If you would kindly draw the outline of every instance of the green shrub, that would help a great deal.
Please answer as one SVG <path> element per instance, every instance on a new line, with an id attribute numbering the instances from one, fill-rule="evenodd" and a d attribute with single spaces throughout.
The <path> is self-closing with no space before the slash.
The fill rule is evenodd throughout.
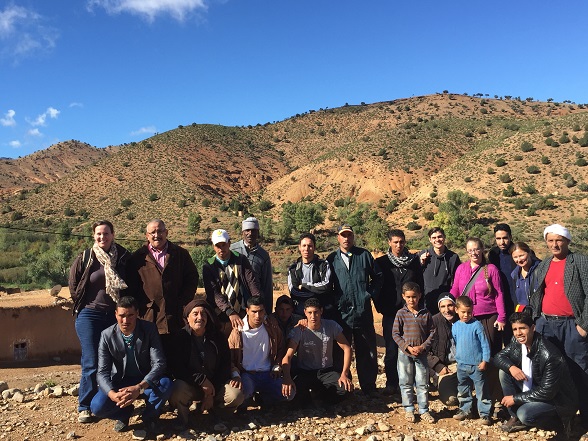
<path id="1" fill-rule="evenodd" d="M 588 163 L 585 158 L 578 158 L 575 163 L 575 165 L 580 166 L 578 167 L 583 167 L 587 165 L 588 165 Z"/>
<path id="2" fill-rule="evenodd" d="M 24 215 L 19 211 L 13 211 L 10 218 L 12 222 L 13 221 L 16 221 L 24 218 Z"/>
<path id="3" fill-rule="evenodd" d="M 526 171 L 530 174 L 538 174 L 540 173 L 540 169 L 539 167 L 535 165 L 531 165 L 526 168 Z"/>
<path id="4" fill-rule="evenodd" d="M 538 192 L 533 183 L 530 183 L 524 186 L 523 185 L 522 191 L 530 195 L 535 194 Z"/>
<path id="5" fill-rule="evenodd" d="M 499 158 L 495 161 L 495 165 L 498 167 L 502 167 L 506 165 L 507 163 L 504 158 Z"/>
<path id="6" fill-rule="evenodd" d="M 126 217 L 127 217 L 128 220 L 134 220 L 136 216 L 133 212 L 128 212 Z"/>
<path id="7" fill-rule="evenodd" d="M 133 202 L 129 199 L 123 199 L 121 202 L 121 206 L 125 208 L 126 208 L 132 205 Z"/>
<path id="8" fill-rule="evenodd" d="M 186 199 L 182 199 L 178 201 L 178 207 L 180 208 L 184 208 L 187 204 L 187 203 Z"/>
<path id="9" fill-rule="evenodd" d="M 578 185 L 578 189 L 584 192 L 588 192 L 588 184 L 584 182 L 583 182 Z"/>
<path id="10" fill-rule="evenodd" d="M 523 159 L 524 158 L 520 155 L 515 155 L 513 159 L 516 161 L 522 161 Z"/>
<path id="11" fill-rule="evenodd" d="M 559 143 L 561 144 L 565 144 L 570 142 L 570 139 L 567 133 L 568 132 L 564 132 L 559 139 Z M 552 145 L 553 147 L 553 144 Z"/>
<path id="12" fill-rule="evenodd" d="M 417 204 L 416 202 L 412 204 L 411 207 L 412 210 L 417 210 L 419 207 L 418 202 Z"/>
<path id="13" fill-rule="evenodd" d="M 487 172 L 488 174 L 492 174 L 491 175 L 496 173 L 496 172 L 492 167 L 488 167 Z"/>
<path id="14" fill-rule="evenodd" d="M 423 215 L 424 219 L 430 221 L 434 220 L 434 213 L 430 211 L 425 211 Z"/>
<path id="15" fill-rule="evenodd" d="M 271 201 L 265 200 L 260 200 L 258 204 L 258 207 L 261 212 L 267 211 L 274 207 L 274 205 Z"/>
<path id="16" fill-rule="evenodd" d="M 534 146 L 530 142 L 524 141 L 521 145 L 521 150 L 526 153 L 526 152 L 530 152 L 534 150 Z"/>
<path id="17" fill-rule="evenodd" d="M 508 185 L 505 189 L 503 189 L 502 193 L 504 197 L 513 197 L 517 195 L 517 194 L 512 185 Z"/>
<path id="18" fill-rule="evenodd" d="M 410 221 L 406 226 L 406 228 L 410 231 L 414 231 L 419 230 L 422 228 L 417 222 L 413 221 Z"/>
<path id="19" fill-rule="evenodd" d="M 394 199 L 389 202 L 386 207 L 386 212 L 388 213 L 392 213 L 396 208 L 398 204 L 396 199 Z"/>
<path id="20" fill-rule="evenodd" d="M 157 194 L 153 193 L 149 195 L 149 201 L 153 202 L 158 200 L 159 198 Z"/>
<path id="21" fill-rule="evenodd" d="M 206 198 L 204 198 L 201 203 L 203 207 L 210 207 L 211 203 L 210 199 Z"/>
<path id="22" fill-rule="evenodd" d="M 499 177 L 500 182 L 505 183 L 513 182 L 512 181 L 512 179 L 508 173 L 504 173 L 506 174 L 501 174 Z"/>
<path id="23" fill-rule="evenodd" d="M 472 178 L 468 176 L 469 177 L 465 177 L 464 180 L 467 184 L 468 183 L 472 182 Z"/>
<path id="24" fill-rule="evenodd" d="M 541 159 L 541 163 L 545 165 L 551 164 L 550 163 L 550 161 L 548 157 L 546 156 L 542 156 Z"/>

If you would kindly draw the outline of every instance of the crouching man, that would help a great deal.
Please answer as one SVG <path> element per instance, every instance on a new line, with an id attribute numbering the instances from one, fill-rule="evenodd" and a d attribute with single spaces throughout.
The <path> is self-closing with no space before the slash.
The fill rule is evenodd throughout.
<path id="1" fill-rule="evenodd" d="M 203 299 L 198 299 L 192 301 L 185 306 L 183 313 L 184 319 L 187 323 L 185 327 L 174 336 L 174 347 L 169 359 L 170 370 L 175 379 L 174 389 L 170 399 L 170 405 L 178 410 L 178 419 L 174 427 L 178 432 L 187 428 L 189 423 L 189 408 L 193 402 L 199 402 L 199 411 L 210 411 L 217 408 L 222 412 L 233 412 L 243 401 L 243 393 L 239 388 L 231 385 L 231 365 L 229 348 L 226 336 L 220 331 L 220 324 L 212 307 Z"/>
<path id="2" fill-rule="evenodd" d="M 296 326 L 289 335 L 288 348 L 282 362 L 283 374 L 283 384 L 282 389 L 284 396 L 290 396 L 295 390 L 297 394 L 296 399 L 297 404 L 307 404 L 311 398 L 311 389 L 317 398 L 331 404 L 338 402 L 353 390 L 353 384 L 349 377 L 352 354 L 352 349 L 343 333 L 342 327 L 334 321 L 321 318 L 323 310 L 318 299 L 310 298 L 304 302 L 304 311 L 307 321 L 307 326 Z M 343 372 L 337 372 L 333 366 L 333 349 L 335 342 L 340 346 L 344 353 Z M 297 365 L 295 370 L 291 373 L 292 358 L 297 352 Z"/>
<path id="3" fill-rule="evenodd" d="M 233 384 L 242 389 L 244 397 L 246 400 L 256 395 L 263 405 L 272 405 L 281 401 L 293 399 L 294 393 L 282 396 L 281 361 L 285 353 L 285 345 L 282 332 L 276 320 L 272 317 L 266 315 L 263 299 L 259 296 L 247 299 L 246 315 L 243 320 L 243 328 L 233 328 L 229 337 L 229 346 L 231 354 Z"/>
<path id="4" fill-rule="evenodd" d="M 550 342 L 537 333 L 530 314 L 523 312 L 515 312 L 509 317 L 514 337 L 510 344 L 495 356 L 494 363 L 500 370 L 499 376 L 504 395 L 501 403 L 506 406 L 511 417 L 500 429 L 509 433 L 550 422 L 559 417 L 568 436 L 570 432 L 572 420 L 578 408 L 578 395 L 564 358 L 558 349 Z"/>
<path id="5" fill-rule="evenodd" d="M 93 414 L 100 418 L 108 418 L 117 420 L 114 427 L 115 431 L 120 432 L 128 429 L 129 420 L 134 410 L 133 402 L 140 397 L 145 398 L 146 406 L 142 416 L 146 429 L 152 432 L 156 430 L 157 421 L 163 406 L 171 393 L 172 381 L 164 375 L 167 366 L 156 324 L 138 319 L 138 306 L 135 298 L 126 296 L 119 299 L 115 311 L 117 323 L 102 332 L 99 345 L 97 379 L 99 390 L 92 400 L 90 407 Z"/>

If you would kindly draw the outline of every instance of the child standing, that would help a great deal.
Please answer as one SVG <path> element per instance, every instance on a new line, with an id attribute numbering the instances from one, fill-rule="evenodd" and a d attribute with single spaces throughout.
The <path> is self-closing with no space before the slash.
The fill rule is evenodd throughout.
<path id="1" fill-rule="evenodd" d="M 429 411 L 428 394 L 428 373 L 427 354 L 435 331 L 435 327 L 430 312 L 424 308 L 420 309 L 418 305 L 421 297 L 421 290 L 418 284 L 411 282 L 407 282 L 402 287 L 402 296 L 405 302 L 405 306 L 399 310 L 395 318 L 391 335 L 398 346 L 398 361 L 397 365 L 402 401 L 407 421 L 415 423 L 415 394 L 414 387 L 416 384 L 416 400 L 418 404 L 421 421 L 434 424 L 435 420 Z"/>
<path id="2" fill-rule="evenodd" d="M 471 387 L 473 382 L 476 392 L 478 412 L 481 420 L 481 424 L 488 426 L 492 424 L 490 415 L 491 403 L 485 384 L 485 371 L 490 360 L 490 345 L 481 323 L 472 317 L 473 301 L 468 296 L 459 296 L 456 301 L 456 307 L 459 320 L 452 325 L 452 334 L 455 341 L 456 351 L 459 410 L 452 418 L 460 421 L 471 417 L 471 410 L 473 399 Z"/>

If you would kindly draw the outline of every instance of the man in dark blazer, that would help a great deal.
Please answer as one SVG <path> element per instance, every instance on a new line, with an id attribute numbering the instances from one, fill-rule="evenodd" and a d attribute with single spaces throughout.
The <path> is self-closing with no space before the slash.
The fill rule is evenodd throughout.
<path id="1" fill-rule="evenodd" d="M 551 255 L 540 263 L 533 274 L 532 284 L 534 288 L 531 294 L 530 302 L 536 324 L 536 330 L 555 345 L 566 356 L 572 377 L 580 396 L 580 413 L 583 429 L 588 430 L 588 359 L 588 256 L 572 252 L 569 247 L 572 238 L 568 229 L 558 224 L 553 224 L 544 229 L 544 238 Z M 582 439 L 588 439 L 588 431 Z"/>
<path id="2" fill-rule="evenodd" d="M 100 418 L 117 419 L 114 428 L 118 433 L 128 429 L 129 420 L 134 408 L 133 402 L 142 395 L 145 399 L 146 405 L 142 418 L 147 430 L 154 431 L 162 408 L 172 391 L 172 381 L 164 375 L 166 368 L 166 363 L 156 326 L 152 323 L 138 319 L 138 306 L 135 298 L 126 296 L 117 301 L 116 315 L 117 323 L 102 332 L 99 346 L 97 379 L 99 390 L 93 399 L 90 406 L 93 414 Z"/>

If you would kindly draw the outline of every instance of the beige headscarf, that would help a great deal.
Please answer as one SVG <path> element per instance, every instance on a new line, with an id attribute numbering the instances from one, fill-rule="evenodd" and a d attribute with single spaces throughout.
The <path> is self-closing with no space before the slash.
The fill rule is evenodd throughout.
<path id="1" fill-rule="evenodd" d="M 119 276 L 115 269 L 118 256 L 118 250 L 113 240 L 109 253 L 106 252 L 95 243 L 92 248 L 98 260 L 104 267 L 106 283 L 106 293 L 111 297 L 114 302 L 118 302 L 120 295 L 120 290 L 126 289 L 128 287 L 124 280 Z"/>

